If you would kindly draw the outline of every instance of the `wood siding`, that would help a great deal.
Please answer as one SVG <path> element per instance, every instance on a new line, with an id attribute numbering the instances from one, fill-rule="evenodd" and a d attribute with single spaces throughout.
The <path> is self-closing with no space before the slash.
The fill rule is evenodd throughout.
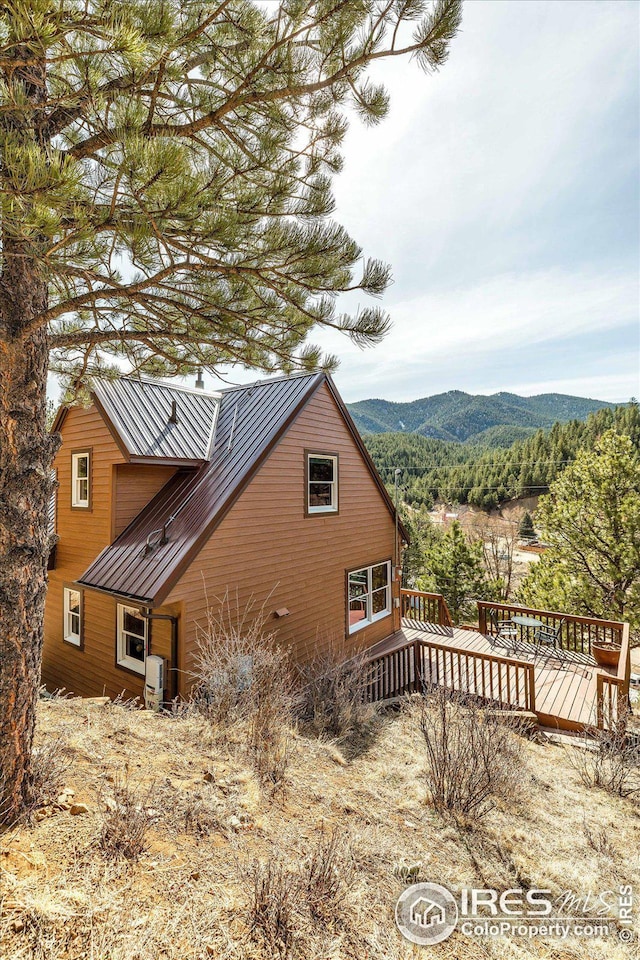
<path id="1" fill-rule="evenodd" d="M 236 591 L 241 610 L 253 594 L 259 607 L 273 589 L 268 602 L 268 628 L 276 631 L 279 639 L 292 645 L 295 659 L 305 661 L 335 642 L 352 651 L 369 646 L 399 629 L 399 611 L 394 608 L 392 614 L 353 634 L 346 636 L 346 571 L 394 557 L 394 521 L 327 387 L 323 385 L 294 422 L 169 595 L 168 602 L 185 602 L 185 619 L 181 630 L 180 665 L 186 677 L 192 667 L 197 622 L 205 619 L 204 583 L 212 606 L 229 589 L 235 605 Z M 305 450 L 330 451 L 339 455 L 339 513 L 305 516 Z M 289 616 L 275 619 L 274 610 L 288 608 Z"/>
<path id="2" fill-rule="evenodd" d="M 176 472 L 176 467 L 123 463 L 116 467 L 113 535 L 112 539 L 118 536 L 151 500 Z"/>
<path id="3" fill-rule="evenodd" d="M 116 666 L 116 598 L 88 589 L 83 589 L 83 649 L 63 641 L 63 586 L 73 583 L 100 551 L 111 542 L 117 515 L 123 523 L 127 512 L 134 509 L 137 493 L 131 490 L 133 475 L 107 427 L 95 407 L 69 409 L 62 426 L 63 444 L 53 464 L 59 483 L 56 501 L 56 527 L 59 538 L 56 555 L 56 568 L 50 572 L 45 615 L 45 641 L 43 655 L 42 680 L 49 690 L 62 689 L 80 696 L 108 695 L 114 697 L 121 693 L 128 697 L 142 696 L 143 678 Z M 71 508 L 71 452 L 91 448 L 91 510 Z M 151 652 L 170 658 L 171 623 L 157 620 L 151 626 Z M 152 496 L 160 479 L 156 467 L 139 467 L 145 496 Z M 123 475 L 118 475 L 118 498 L 114 497 L 117 472 L 121 470 Z M 144 470 L 156 471 L 154 479 Z"/>

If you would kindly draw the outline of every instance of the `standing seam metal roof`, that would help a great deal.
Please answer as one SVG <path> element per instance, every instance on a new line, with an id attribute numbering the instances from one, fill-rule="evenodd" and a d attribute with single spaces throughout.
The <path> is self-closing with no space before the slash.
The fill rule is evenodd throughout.
<path id="1" fill-rule="evenodd" d="M 213 524 L 222 517 L 261 461 L 304 405 L 326 378 L 323 373 L 263 382 L 222 391 L 210 461 L 195 470 L 180 469 L 116 540 L 100 554 L 78 580 L 81 584 L 132 598 L 150 605 L 161 603 L 209 535 Z M 160 543 L 163 527 L 167 534 L 166 542 Z M 145 546 L 148 540 L 154 545 L 148 551 Z"/>
<path id="2" fill-rule="evenodd" d="M 95 382 L 93 393 L 94 399 L 120 440 L 130 458 L 135 459 L 144 458 L 193 463 L 204 461 L 208 458 L 220 403 L 220 395 L 179 387 L 159 382 L 124 377 L 118 379 Z M 170 421 L 174 402 L 177 422 Z"/>

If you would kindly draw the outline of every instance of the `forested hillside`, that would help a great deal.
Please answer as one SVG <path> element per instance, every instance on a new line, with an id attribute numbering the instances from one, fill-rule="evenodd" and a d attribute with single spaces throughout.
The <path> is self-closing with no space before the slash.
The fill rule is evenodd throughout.
<path id="1" fill-rule="evenodd" d="M 404 500 L 410 504 L 431 506 L 436 500 L 451 503 L 469 503 L 487 510 L 511 498 L 543 493 L 581 447 L 591 448 L 599 435 L 611 428 L 629 435 L 636 447 L 640 450 L 640 411 L 636 402 L 622 407 L 601 409 L 589 415 L 584 423 L 578 420 L 554 424 L 550 430 L 538 430 L 530 436 L 505 448 L 492 445 L 448 442 L 413 434 L 395 432 L 366 435 L 364 439 L 382 477 L 389 485 L 393 485 L 395 468 L 402 468 L 401 483 Z"/>
<path id="2" fill-rule="evenodd" d="M 590 413 L 602 408 L 613 409 L 614 405 L 601 401 L 558 394 L 544 394 L 532 397 L 523 397 L 505 392 L 492 395 L 470 395 L 461 391 L 449 392 L 405 403 L 397 403 L 381 399 L 370 399 L 347 405 L 361 433 L 403 432 L 419 434 L 426 437 L 462 442 L 471 440 L 483 441 L 485 432 L 506 427 L 520 432 L 510 436 L 510 442 L 522 438 L 522 431 L 533 431 L 540 428 L 549 428 L 556 422 L 565 422 L 573 419 L 584 420 Z"/>

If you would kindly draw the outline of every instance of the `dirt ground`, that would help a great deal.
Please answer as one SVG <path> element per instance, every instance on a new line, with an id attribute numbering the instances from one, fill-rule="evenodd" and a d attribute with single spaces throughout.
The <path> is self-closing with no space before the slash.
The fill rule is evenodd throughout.
<path id="1" fill-rule="evenodd" d="M 52 751 L 56 799 L 0 836 L 0 956 L 5 960 L 137 960 L 272 957 L 397 960 L 412 958 L 604 960 L 638 955 L 613 936 L 570 940 L 474 937 L 455 931 L 446 942 L 426 949 L 405 942 L 394 925 L 394 907 L 406 883 L 398 873 L 400 864 L 419 864 L 415 879 L 460 887 L 547 888 L 558 898 L 565 891 L 615 891 L 627 883 L 640 890 L 640 820 L 635 803 L 583 785 L 564 747 L 548 742 L 523 741 L 518 790 L 475 826 L 444 819 L 428 804 L 424 778 L 425 750 L 415 705 L 386 716 L 374 737 L 348 760 L 336 744 L 306 738 L 292 729 L 284 788 L 275 792 L 260 782 L 247 762 L 242 730 L 212 731 L 201 718 L 156 715 L 118 704 L 93 705 L 81 700 L 54 699 L 40 703 L 38 748 Z M 288 885 L 288 906 L 294 933 L 286 948 L 269 941 L 250 919 L 257 874 L 270 862 L 276 893 Z M 336 834 L 340 854 L 333 867 L 339 892 L 328 913 L 314 912 L 293 879 L 302 875 L 319 843 Z M 145 830 L 137 860 L 118 855 L 116 842 L 127 842 L 141 819 Z"/>

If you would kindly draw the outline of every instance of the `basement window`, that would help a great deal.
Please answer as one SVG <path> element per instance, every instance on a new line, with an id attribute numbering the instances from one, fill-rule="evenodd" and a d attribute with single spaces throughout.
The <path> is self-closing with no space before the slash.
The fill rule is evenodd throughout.
<path id="1" fill-rule="evenodd" d="M 63 590 L 63 636 L 65 641 L 76 646 L 80 647 L 82 643 L 82 598 L 81 593 L 78 589 L 64 587 Z"/>
<path id="2" fill-rule="evenodd" d="M 117 609 L 117 664 L 142 675 L 145 675 L 145 661 L 147 646 L 148 621 L 142 617 L 139 608 L 118 604 Z"/>
<path id="3" fill-rule="evenodd" d="M 77 508 L 89 508 L 90 504 L 90 453 L 87 451 L 72 453 L 72 462 L 71 497 L 72 507 Z"/>
<path id="4" fill-rule="evenodd" d="M 391 613 L 391 560 L 348 572 L 348 625 L 349 633 L 353 633 L 362 628 L 387 616 Z"/>
<path id="5" fill-rule="evenodd" d="M 338 513 L 338 455 L 307 453 L 307 514 Z"/>

